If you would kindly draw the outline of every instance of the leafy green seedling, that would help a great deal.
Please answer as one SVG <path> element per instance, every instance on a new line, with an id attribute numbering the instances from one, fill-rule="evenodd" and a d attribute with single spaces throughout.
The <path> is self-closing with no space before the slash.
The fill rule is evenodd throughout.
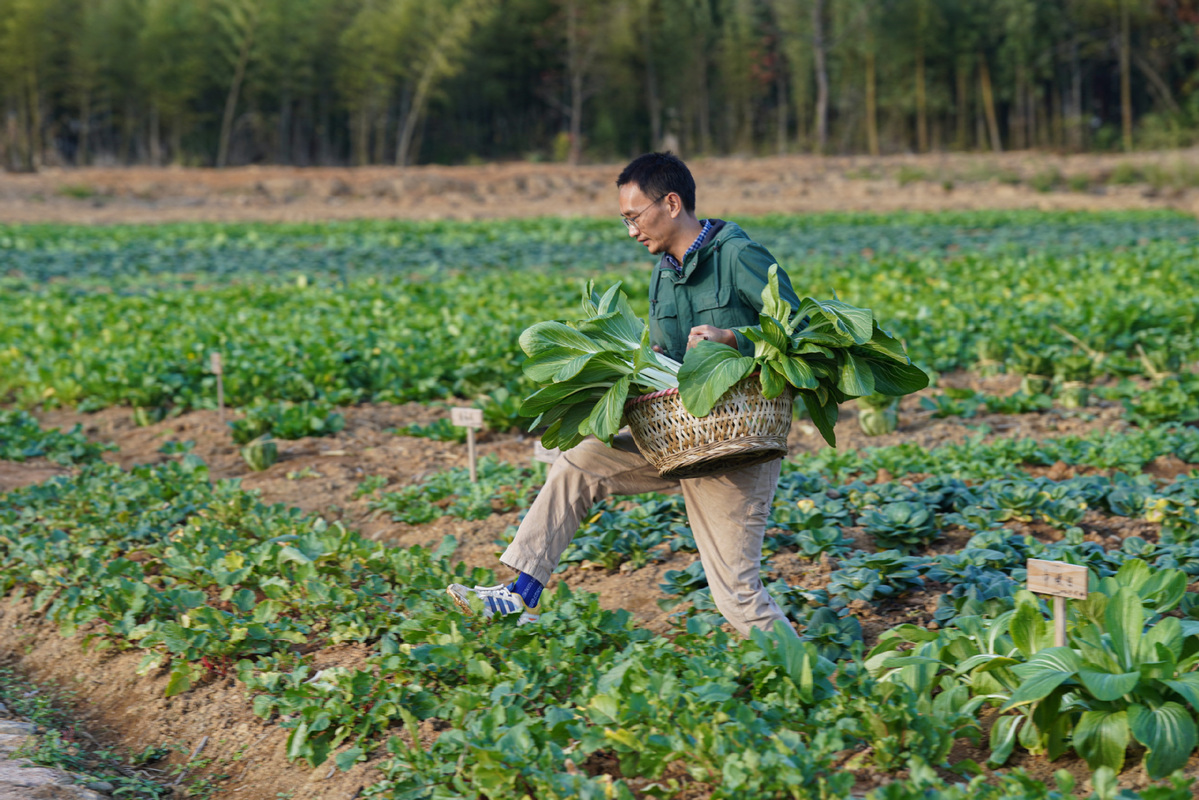
<path id="1" fill-rule="evenodd" d="M 374 493 L 387 485 L 389 479 L 383 475 L 370 475 L 361 481 L 353 493 L 353 498 L 357 499 Z"/>
<path id="2" fill-rule="evenodd" d="M 909 552 L 935 541 L 940 535 L 935 516 L 924 506 L 906 501 L 885 504 L 880 508 L 868 510 L 859 521 L 881 547 L 896 548 Z"/>

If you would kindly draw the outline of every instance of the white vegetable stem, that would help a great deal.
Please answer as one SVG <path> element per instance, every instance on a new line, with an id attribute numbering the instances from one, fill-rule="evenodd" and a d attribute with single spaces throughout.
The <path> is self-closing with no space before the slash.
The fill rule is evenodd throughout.
<path id="1" fill-rule="evenodd" d="M 655 358 L 664 369 L 656 369 L 652 367 L 645 367 L 641 372 L 636 374 L 635 379 L 638 384 L 651 387 L 661 391 L 678 388 L 677 373 L 682 364 L 666 356 L 655 354 Z"/>

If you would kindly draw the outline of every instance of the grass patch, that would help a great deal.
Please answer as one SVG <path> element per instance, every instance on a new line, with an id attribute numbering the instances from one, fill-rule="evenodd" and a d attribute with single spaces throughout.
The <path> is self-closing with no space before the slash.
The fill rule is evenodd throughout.
<path id="1" fill-rule="evenodd" d="M 861 180 L 878 180 L 884 177 L 882 170 L 877 165 L 868 165 L 868 166 L 847 170 L 845 176 L 850 179 Z"/>
<path id="2" fill-rule="evenodd" d="M 969 182 L 987 182 L 994 181 L 1007 185 L 1018 185 L 1023 179 L 1019 172 L 1012 169 L 1000 166 L 992 162 L 971 163 L 959 176 L 962 180 Z"/>
<path id="3" fill-rule="evenodd" d="M 1070 190 L 1076 192 L 1088 192 L 1091 188 L 1092 179 L 1089 175 L 1080 173 L 1072 175 L 1067 178 L 1067 185 Z"/>
<path id="4" fill-rule="evenodd" d="M 1009 169 L 1002 169 L 997 172 L 995 178 L 999 183 L 1012 186 L 1019 185 L 1022 181 L 1021 175 L 1016 171 Z"/>
<path id="5" fill-rule="evenodd" d="M 72 693 L 33 684 L 13 669 L 0 667 L 0 696 L 11 712 L 38 726 L 39 734 L 13 754 L 17 757 L 27 758 L 37 765 L 76 774 L 81 785 L 117 797 L 156 800 L 173 796 L 172 789 L 166 783 L 167 772 L 145 766 L 162 759 L 172 751 L 168 746 L 148 747 L 139 754 L 123 756 L 99 743 L 77 727 L 72 714 L 65 709 L 71 704 Z"/>
<path id="6" fill-rule="evenodd" d="M 1106 182 L 1111 185 L 1129 185 L 1146 181 L 1142 169 L 1128 162 L 1122 162 L 1115 167 L 1108 176 Z"/>
<path id="7" fill-rule="evenodd" d="M 56 188 L 55 193 L 60 196 L 81 200 L 91 199 L 99 193 L 93 187 L 80 184 L 70 184 Z"/>
<path id="8" fill-rule="evenodd" d="M 1199 187 L 1199 166 L 1176 162 L 1168 166 L 1155 164 L 1147 166 L 1144 170 L 1144 179 L 1156 190 L 1180 190 Z"/>
<path id="9" fill-rule="evenodd" d="M 1029 183 L 1038 192 L 1046 193 L 1055 189 L 1062 181 L 1062 175 L 1058 169 L 1051 167 L 1036 173 L 1031 179 Z"/>
<path id="10" fill-rule="evenodd" d="M 927 171 L 921 168 L 904 165 L 899 168 L 896 176 L 900 186 L 905 186 L 913 182 L 926 180 L 930 177 Z"/>

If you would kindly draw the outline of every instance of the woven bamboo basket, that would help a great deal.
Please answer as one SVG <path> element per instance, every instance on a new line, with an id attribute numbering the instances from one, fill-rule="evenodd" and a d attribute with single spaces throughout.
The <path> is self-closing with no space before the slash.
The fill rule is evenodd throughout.
<path id="1" fill-rule="evenodd" d="M 734 385 L 706 417 L 698 418 L 687 412 L 675 389 L 632 398 L 625 405 L 625 419 L 640 451 L 658 470 L 662 477 L 673 479 L 694 478 L 725 472 L 783 457 L 787 454 L 787 439 L 792 419 L 792 389 L 788 386 L 782 395 L 772 400 L 763 398 L 756 373 Z"/>

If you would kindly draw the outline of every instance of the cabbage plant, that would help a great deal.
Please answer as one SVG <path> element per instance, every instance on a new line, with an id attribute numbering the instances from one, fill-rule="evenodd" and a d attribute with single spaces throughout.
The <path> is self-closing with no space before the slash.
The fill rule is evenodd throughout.
<path id="1" fill-rule="evenodd" d="M 858 417 L 858 424 L 863 433 L 868 436 L 877 436 L 892 433 L 898 429 L 899 421 L 898 411 L 899 397 L 890 397 L 876 393 L 869 396 L 859 397 L 856 402 L 859 410 Z"/>
<path id="2" fill-rule="evenodd" d="M 1017 745 L 1053 760 L 1073 749 L 1094 771 L 1105 766 L 1118 773 L 1123 769 L 1128 747 L 1144 748 L 1143 764 L 1150 778 L 1158 779 L 1186 765 L 1199 743 L 1195 712 L 1199 705 L 1199 622 L 1171 616 L 1186 595 L 1187 577 L 1175 569 L 1153 569 L 1139 559 L 1129 559 L 1114 576 L 1091 580 L 1087 601 L 1074 602 L 1069 614 L 1066 646 L 1054 646 L 1053 626 L 1045 617 L 1041 599 L 1024 589 L 1015 593 L 1015 608 L 993 618 L 957 616 L 952 627 L 936 632 L 906 624 L 885 633 L 867 659 L 867 668 L 876 678 L 906 683 L 922 693 L 962 683 L 970 688 L 971 703 L 986 702 L 1000 707 L 990 732 L 991 767 L 1005 763 Z"/>
<path id="3" fill-rule="evenodd" d="M 251 441 L 241 448 L 240 452 L 246 464 L 254 471 L 264 471 L 278 461 L 278 446 L 267 434 Z"/>
<path id="4" fill-rule="evenodd" d="M 893 547 L 908 551 L 928 544 L 940 537 L 935 516 L 922 504 L 905 501 L 898 501 L 885 504 L 878 508 L 870 508 L 862 515 L 860 522 L 880 547 Z"/>

